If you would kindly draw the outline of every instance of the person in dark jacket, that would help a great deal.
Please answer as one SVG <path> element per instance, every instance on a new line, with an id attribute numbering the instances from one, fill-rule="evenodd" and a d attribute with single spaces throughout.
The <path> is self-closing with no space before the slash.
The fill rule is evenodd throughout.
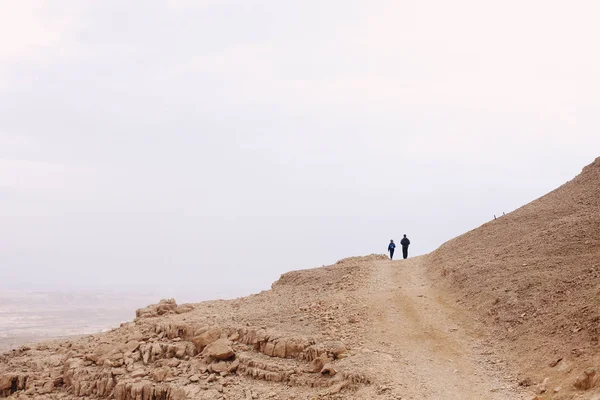
<path id="1" fill-rule="evenodd" d="M 404 234 L 404 236 L 400 243 L 402 247 L 403 255 L 403 259 L 407 259 L 408 257 L 408 248 L 410 244 L 410 240 L 408 239 L 406 234 Z"/>
<path id="2" fill-rule="evenodd" d="M 396 246 L 393 240 L 390 240 L 390 243 L 388 247 L 388 250 L 390 254 L 390 259 L 393 259 L 394 251 Z"/>

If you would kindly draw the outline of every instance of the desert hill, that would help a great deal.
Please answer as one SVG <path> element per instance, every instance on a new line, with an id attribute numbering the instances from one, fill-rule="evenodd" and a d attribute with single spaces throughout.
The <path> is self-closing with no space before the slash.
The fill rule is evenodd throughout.
<path id="1" fill-rule="evenodd" d="M 523 208 L 446 243 L 431 255 L 392 262 L 383 255 L 346 258 L 330 266 L 286 273 L 267 291 L 233 300 L 180 305 L 169 299 L 136 311 L 135 319 L 107 333 L 22 347 L 0 355 L 0 398 L 17 399 L 222 400 L 280 399 L 529 400 L 535 398 L 590 399 L 599 394 L 595 372 L 588 368 L 600 366 L 597 347 L 600 316 L 599 217 L 600 163 L 598 159 L 571 182 Z"/>
<path id="2" fill-rule="evenodd" d="M 427 263 L 434 279 L 441 279 L 444 289 L 493 330 L 493 335 L 522 375 L 524 384 L 542 382 L 547 378 L 548 392 L 540 398 L 571 398 L 563 393 L 573 388 L 573 384 L 586 368 L 600 367 L 599 337 L 600 333 L 600 157 L 575 178 L 561 187 L 515 211 L 450 241 L 428 256 Z M 562 388 L 557 394 L 552 388 Z"/>
<path id="3" fill-rule="evenodd" d="M 135 320 L 107 333 L 69 340 L 18 348 L 0 357 L 0 398 L 21 399 L 104 399 L 132 400 L 227 399 L 432 399 L 521 399 L 516 378 L 496 363 L 489 363 L 489 350 L 467 330 L 468 316 L 462 315 L 427 283 L 421 258 L 391 262 L 382 254 L 341 260 L 332 266 L 286 273 L 269 290 L 245 298 L 179 305 L 173 300 L 167 300 L 137 311 Z"/>

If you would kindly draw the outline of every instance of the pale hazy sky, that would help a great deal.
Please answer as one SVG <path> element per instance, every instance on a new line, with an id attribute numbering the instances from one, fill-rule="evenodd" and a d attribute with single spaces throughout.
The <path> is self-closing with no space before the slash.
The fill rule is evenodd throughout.
<path id="1" fill-rule="evenodd" d="M 319 1 L 253 0 L 110 1 L 4 0 L 0 3 L 0 288 L 58 287 L 148 290 L 187 299 L 236 296 L 263 289 L 286 270 L 326 265 L 346 256 L 385 252 L 389 239 L 410 235 L 413 255 L 429 252 L 446 240 L 534 199 L 568 180 L 600 154 L 600 56 L 598 48 L 600 4 L 596 1 L 508 0 Z"/>

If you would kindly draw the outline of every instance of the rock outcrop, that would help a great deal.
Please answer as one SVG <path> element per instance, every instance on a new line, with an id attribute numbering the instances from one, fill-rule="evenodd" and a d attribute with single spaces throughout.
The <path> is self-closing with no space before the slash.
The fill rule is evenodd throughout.
<path id="1" fill-rule="evenodd" d="M 296 294 L 296 287 L 287 283 L 285 277 L 271 290 L 248 298 L 180 306 L 172 299 L 137 310 L 135 320 L 109 332 L 60 342 L 52 342 L 34 347 L 22 347 L 0 356 L 0 398 L 21 399 L 101 399 L 134 400 L 245 399 L 247 393 L 257 397 L 261 392 L 265 396 L 280 392 L 282 396 L 329 394 L 355 390 L 370 385 L 371 378 L 346 360 L 353 359 L 347 342 L 354 325 L 343 326 L 340 321 L 345 314 L 357 314 L 330 299 L 336 293 L 328 289 L 332 286 L 345 285 L 351 271 L 358 272 L 365 259 L 350 259 L 323 271 L 328 276 L 323 288 L 312 295 L 309 303 L 303 293 Z M 305 280 L 301 273 L 295 275 L 294 280 Z M 285 322 L 291 317 L 295 323 Z M 274 325 L 270 320 L 280 321 Z"/>

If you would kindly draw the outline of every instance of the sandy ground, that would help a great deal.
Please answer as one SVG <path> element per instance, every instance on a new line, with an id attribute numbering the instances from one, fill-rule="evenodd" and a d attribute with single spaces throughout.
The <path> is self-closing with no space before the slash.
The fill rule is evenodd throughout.
<path id="1" fill-rule="evenodd" d="M 390 389 L 406 399 L 465 399 L 492 399 L 505 400 L 526 398 L 517 392 L 514 383 L 490 357 L 491 353 L 485 350 L 481 334 L 475 329 L 469 316 L 461 313 L 430 285 L 422 265 L 423 257 L 399 261 L 376 261 L 366 297 L 371 299 L 369 305 L 370 313 L 376 317 L 374 325 L 366 336 L 368 349 L 387 355 L 376 367 L 378 375 L 382 376 Z"/>

